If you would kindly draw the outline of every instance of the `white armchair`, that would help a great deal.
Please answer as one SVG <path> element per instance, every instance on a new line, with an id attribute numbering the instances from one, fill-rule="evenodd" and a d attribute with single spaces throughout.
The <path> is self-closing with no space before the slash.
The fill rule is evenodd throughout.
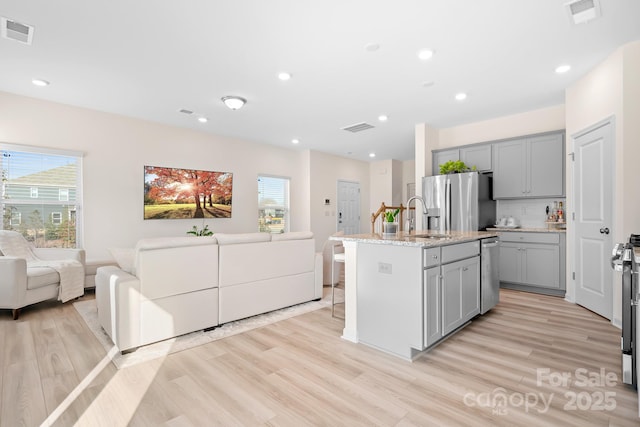
<path id="1" fill-rule="evenodd" d="M 73 260 L 78 262 L 84 267 L 85 253 L 83 249 L 34 248 L 30 247 L 28 249 L 39 262 L 27 262 L 28 257 L 14 256 L 7 256 L 0 251 L 0 309 L 12 309 L 13 319 L 18 319 L 21 308 L 43 301 L 51 299 L 58 299 L 60 295 L 60 273 L 54 268 L 46 266 L 46 261 L 52 261 Z M 12 231 L 0 230 L 1 236 L 7 236 L 17 241 L 24 240 L 24 245 L 29 245 L 20 234 Z M 81 275 L 84 279 L 84 269 Z"/>

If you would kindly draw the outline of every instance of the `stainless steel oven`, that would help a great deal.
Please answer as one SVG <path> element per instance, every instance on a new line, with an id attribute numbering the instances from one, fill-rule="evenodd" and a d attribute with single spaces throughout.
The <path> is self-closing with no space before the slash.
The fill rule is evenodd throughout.
<path id="1" fill-rule="evenodd" d="M 616 244 L 613 250 L 611 263 L 613 268 L 617 271 L 622 272 L 622 333 L 621 337 L 622 365 L 623 382 L 637 388 L 636 360 L 637 356 L 637 351 L 636 347 L 639 343 L 635 342 L 636 330 L 636 321 L 638 300 L 637 297 L 639 288 L 638 286 L 640 263 L 640 235 L 631 234 L 629 242 Z M 638 250 L 638 255 L 636 255 L 636 247 Z"/>

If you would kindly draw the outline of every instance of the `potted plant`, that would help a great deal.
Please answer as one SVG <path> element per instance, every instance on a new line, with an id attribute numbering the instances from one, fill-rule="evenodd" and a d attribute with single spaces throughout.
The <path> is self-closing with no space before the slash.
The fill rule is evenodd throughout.
<path id="1" fill-rule="evenodd" d="M 452 160 L 440 165 L 439 166 L 440 170 L 440 174 L 444 174 L 461 173 L 467 172 L 476 171 L 476 166 L 471 167 L 471 168 L 467 166 L 464 162 L 459 160 L 455 161 Z"/>
<path id="2" fill-rule="evenodd" d="M 203 229 L 198 229 L 198 227 L 194 225 L 190 231 L 187 231 L 187 235 L 188 234 L 196 236 L 210 236 L 214 234 L 213 231 L 212 231 L 208 229 L 208 225 L 204 225 Z"/>
<path id="3" fill-rule="evenodd" d="M 397 215 L 401 209 L 396 209 L 393 211 L 388 211 L 384 213 L 383 230 L 383 234 L 391 235 L 391 234 L 395 235 L 398 230 L 398 224 L 396 220 Z"/>

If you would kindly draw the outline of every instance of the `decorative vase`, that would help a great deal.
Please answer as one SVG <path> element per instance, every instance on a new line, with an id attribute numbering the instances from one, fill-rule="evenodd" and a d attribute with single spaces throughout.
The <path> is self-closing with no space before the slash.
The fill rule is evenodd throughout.
<path id="1" fill-rule="evenodd" d="M 397 233 L 398 229 L 398 223 L 396 222 L 383 222 L 383 234 L 388 235 L 394 235 Z"/>

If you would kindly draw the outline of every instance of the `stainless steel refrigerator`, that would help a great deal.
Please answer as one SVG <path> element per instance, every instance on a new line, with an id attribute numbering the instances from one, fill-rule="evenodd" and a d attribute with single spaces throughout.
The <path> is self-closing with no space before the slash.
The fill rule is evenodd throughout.
<path id="1" fill-rule="evenodd" d="M 474 231 L 483 230 L 495 224 L 496 214 L 496 207 L 495 202 L 492 198 L 492 179 L 491 175 L 474 172 L 454 174 L 440 175 L 428 177 L 423 177 L 423 197 L 427 210 L 426 229 L 442 232 L 454 230 L 459 231 Z"/>

